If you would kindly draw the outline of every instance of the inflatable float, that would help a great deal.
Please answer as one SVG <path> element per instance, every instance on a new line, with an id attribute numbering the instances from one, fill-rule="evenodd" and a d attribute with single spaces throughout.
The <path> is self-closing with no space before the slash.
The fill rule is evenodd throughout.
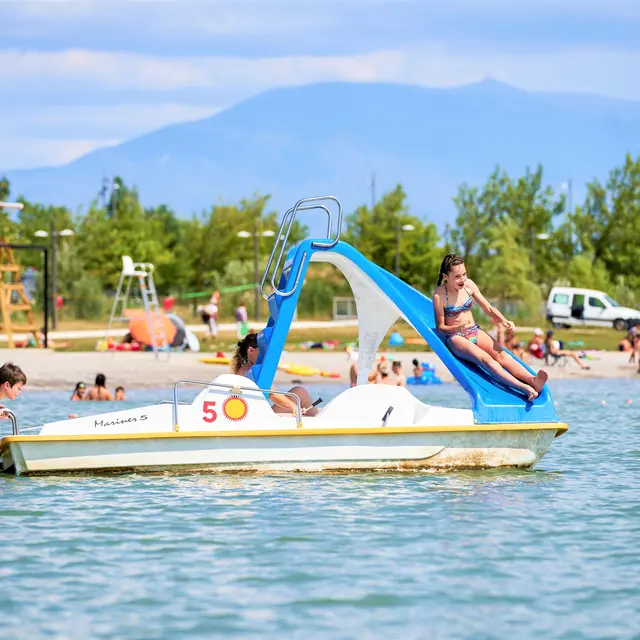
<path id="1" fill-rule="evenodd" d="M 231 358 L 226 356 L 213 356 L 209 357 L 200 357 L 198 360 L 199 362 L 207 364 L 216 364 L 229 365 L 231 361 Z"/>
<path id="2" fill-rule="evenodd" d="M 438 385 L 443 383 L 435 374 L 435 364 L 422 362 L 421 364 L 423 371 L 422 375 L 418 377 L 415 376 L 407 377 L 406 382 L 409 385 Z"/>
<path id="3" fill-rule="evenodd" d="M 558 420 L 550 393 L 546 386 L 533 403 L 471 363 L 458 360 L 435 333 L 433 308 L 431 300 L 338 239 L 342 223 L 342 208 L 336 199 L 330 196 L 300 201 L 285 214 L 259 288 L 268 301 L 270 316 L 265 329 L 258 334 L 259 358 L 253 369 L 254 381 L 227 373 L 209 381 L 179 380 L 174 384 L 173 397 L 160 404 L 47 423 L 37 428 L 37 433 L 22 431 L 15 420 L 12 434 L 0 440 L 1 471 L 14 475 L 112 472 L 235 472 L 410 471 L 426 469 L 481 469 L 495 467 L 530 467 L 536 464 L 552 444 L 569 427 Z M 346 276 L 354 292 L 359 319 L 358 386 L 340 392 L 313 417 L 277 414 L 272 410 L 268 398 L 294 314 L 307 269 L 310 262 L 330 262 Z M 469 395 L 470 407 L 465 409 L 436 406 L 421 402 L 404 387 L 366 384 L 377 350 L 388 330 L 401 316 L 422 336 Z M 310 208 L 328 215 L 327 237 L 305 240 L 283 257 L 284 249 L 297 213 Z M 188 384 L 202 389 L 191 402 L 181 401 L 180 390 Z M 330 206 L 338 210 L 337 223 L 333 227 Z M 289 392 L 291 399 L 299 406 L 299 399 Z M 331 228 L 339 230 L 332 239 Z"/>

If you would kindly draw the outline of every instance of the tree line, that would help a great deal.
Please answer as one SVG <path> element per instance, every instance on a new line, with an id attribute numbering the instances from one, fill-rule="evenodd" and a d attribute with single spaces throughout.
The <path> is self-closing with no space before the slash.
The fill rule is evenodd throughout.
<path id="1" fill-rule="evenodd" d="M 640 305 L 640 159 L 627 155 L 621 165 L 613 169 L 604 183 L 596 179 L 586 185 L 586 198 L 574 207 L 568 207 L 567 192 L 545 185 L 542 165 L 514 179 L 498 166 L 483 186 L 461 185 L 454 199 L 456 215 L 440 234 L 435 224 L 411 214 L 402 185 L 383 195 L 373 206 L 361 205 L 347 217 L 343 237 L 371 260 L 428 294 L 433 290 L 442 256 L 449 251 L 464 255 L 469 273 L 492 300 L 516 302 L 530 315 L 537 313 L 551 286 L 563 284 L 606 290 L 623 305 Z M 0 212 L 0 237 L 11 242 L 30 244 L 37 230 L 72 229 L 75 235 L 59 238 L 57 255 L 58 291 L 67 298 L 77 317 L 91 317 L 104 312 L 105 294 L 114 291 L 120 272 L 122 254 L 131 255 L 135 260 L 153 262 L 156 268 L 156 283 L 160 293 L 177 295 L 189 291 L 202 291 L 253 283 L 254 239 L 238 237 L 238 231 L 257 232 L 261 269 L 271 250 L 274 238 L 261 236 L 262 232 L 278 230 L 278 212 L 270 208 L 268 196 L 258 196 L 233 204 L 217 204 L 191 218 L 180 218 L 168 206 L 144 207 L 135 189 L 116 177 L 110 197 L 101 204 L 95 200 L 85 213 L 75 214 L 66 207 L 37 203 L 18 197 L 25 207 L 17 213 Z M 348 295 L 347 283 L 319 268 L 310 273 L 300 304 L 311 314 L 328 314 L 333 295 Z M 289 241 L 292 245 L 304 238 L 308 230 L 296 221 Z M 39 268 L 39 254 L 26 252 L 19 260 Z M 10 200 L 10 183 L 3 178 L 0 182 L 0 200 Z"/>

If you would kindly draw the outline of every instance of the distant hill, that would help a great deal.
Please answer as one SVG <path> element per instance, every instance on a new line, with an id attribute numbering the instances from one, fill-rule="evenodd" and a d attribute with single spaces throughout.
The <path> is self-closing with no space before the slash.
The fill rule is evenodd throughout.
<path id="1" fill-rule="evenodd" d="M 592 96 L 528 92 L 491 80 L 467 86 L 435 89 L 393 84 L 329 83 L 268 91 L 204 120 L 169 126 L 110 148 L 94 151 L 64 166 L 8 172 L 14 195 L 21 193 L 30 200 L 74 206 L 89 204 L 97 195 L 103 176 L 121 175 L 127 184 L 137 185 L 145 205 L 166 203 L 184 216 L 220 201 L 232 202 L 255 193 L 272 193 L 274 206 L 283 209 L 305 195 L 332 194 L 342 199 L 347 213 L 360 203 L 369 203 L 371 173 L 375 170 L 378 195 L 400 182 L 405 186 L 414 214 L 434 220 L 441 226 L 454 215 L 451 199 L 460 183 L 481 184 L 498 163 L 515 176 L 542 161 L 547 182 L 556 186 L 572 177 L 577 199 L 583 195 L 582 184 L 596 176 L 605 179 L 610 168 L 622 162 L 625 152 L 640 152 L 640 104 Z"/>

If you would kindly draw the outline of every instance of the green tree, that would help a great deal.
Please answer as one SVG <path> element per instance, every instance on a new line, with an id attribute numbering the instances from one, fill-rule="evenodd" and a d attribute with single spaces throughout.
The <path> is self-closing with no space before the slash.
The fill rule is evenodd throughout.
<path id="1" fill-rule="evenodd" d="M 365 257 L 390 272 L 395 273 L 396 253 L 399 257 L 399 276 L 405 281 L 428 290 L 434 288 L 443 251 L 437 247 L 439 236 L 437 229 L 433 223 L 426 223 L 419 218 L 409 214 L 405 193 L 399 184 L 394 190 L 383 195 L 372 210 L 363 205 L 347 217 L 347 229 L 344 237 L 346 241 L 356 246 Z M 413 225 L 413 230 L 403 231 L 402 226 Z"/>
<path id="2" fill-rule="evenodd" d="M 16 226 L 11 218 L 10 211 L 0 208 L 0 240 L 9 241 L 13 240 L 17 230 Z M 10 192 L 10 184 L 6 177 L 2 177 L 0 180 L 0 201 L 9 202 Z"/>
<path id="3" fill-rule="evenodd" d="M 640 283 L 638 268 L 640 261 L 640 228 L 638 224 L 640 217 L 640 156 L 635 160 L 628 153 L 622 166 L 613 169 L 605 187 L 597 180 L 587 184 L 587 194 L 584 205 L 576 208 L 575 212 L 570 216 L 576 240 L 576 250 L 581 253 L 592 254 L 594 259 L 602 261 L 612 279 L 622 276 L 628 277 L 628 283 L 637 288 Z"/>
<path id="4" fill-rule="evenodd" d="M 592 255 L 586 253 L 573 256 L 568 266 L 567 275 L 571 286 L 581 287 L 607 291 L 611 285 L 611 281 L 605 266 L 600 260 L 594 259 Z"/>
<path id="5" fill-rule="evenodd" d="M 492 226 L 489 233 L 488 240 L 490 247 L 490 255 L 486 260 L 480 277 L 470 274 L 486 297 L 499 303 L 503 301 L 523 301 L 529 314 L 536 314 L 541 301 L 541 293 L 539 287 L 530 280 L 530 270 L 528 260 L 527 250 L 518 243 L 520 227 L 514 220 L 505 219 Z"/>
<path id="6" fill-rule="evenodd" d="M 148 219 L 134 189 L 129 189 L 121 182 L 117 198 L 113 200 L 111 210 L 98 208 L 95 202 L 80 223 L 76 240 L 77 249 L 87 275 L 95 278 L 106 287 L 115 288 L 122 268 L 122 255 L 129 255 L 136 262 L 152 262 L 157 270 L 156 282 L 161 288 L 164 283 L 163 269 L 172 259 L 172 254 L 165 244 L 163 232 L 163 221 L 156 219 Z"/>
<path id="7" fill-rule="evenodd" d="M 4 175 L 0 180 L 0 201 L 8 201 L 10 193 L 10 183 Z"/>
<path id="8" fill-rule="evenodd" d="M 46 205 L 38 203 L 32 203 L 24 199 L 20 199 L 23 205 L 23 209 L 18 212 L 19 231 L 16 238 L 23 243 L 43 242 L 35 238 L 35 231 L 43 231 L 50 232 L 52 221 L 56 230 L 59 231 L 66 229 L 70 229 L 75 232 L 77 228 L 76 222 L 74 221 L 72 213 L 68 208 L 60 206 Z M 51 239 L 44 241 L 45 243 L 49 243 Z"/>
<path id="9" fill-rule="evenodd" d="M 260 235 L 263 231 L 275 231 L 279 228 L 276 211 L 264 213 L 270 196 L 258 196 L 248 200 L 242 200 L 239 205 L 215 205 L 210 211 L 199 218 L 195 217 L 186 225 L 185 243 L 189 257 L 194 287 L 198 290 L 212 286 L 222 278 L 230 261 L 238 259 L 253 265 L 254 255 L 254 242 L 253 237 L 243 239 L 238 237 L 238 232 L 258 233 L 259 256 L 269 255 L 273 247 L 274 238 Z M 287 244 L 291 246 L 303 239 L 307 231 L 305 227 L 295 220 Z"/>
<path id="10" fill-rule="evenodd" d="M 173 211 L 165 205 L 145 209 L 145 219 L 160 227 L 164 245 L 171 255 L 171 259 L 158 267 L 159 278 L 163 284 L 162 289 L 166 292 L 183 290 L 189 288 L 194 280 L 194 275 L 191 269 L 190 258 L 186 241 L 190 221 L 179 219 Z"/>

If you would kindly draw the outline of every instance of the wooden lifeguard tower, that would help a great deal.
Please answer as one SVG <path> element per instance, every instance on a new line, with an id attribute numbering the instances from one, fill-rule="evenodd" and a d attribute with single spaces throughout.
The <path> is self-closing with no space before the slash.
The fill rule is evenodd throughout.
<path id="1" fill-rule="evenodd" d="M 0 331 L 6 333 L 9 348 L 15 348 L 14 333 L 27 333 L 36 332 L 33 316 L 32 306 L 26 294 L 24 286 L 20 279 L 21 266 L 15 260 L 13 249 L 5 240 L 0 240 L 0 308 L 2 316 L 2 323 L 0 327 Z M 27 319 L 26 323 L 15 324 L 12 315 L 17 312 L 23 312 Z M 14 208 L 21 209 L 23 205 L 19 203 L 10 203 L 0 202 L 0 208 Z M 14 293 L 18 296 L 18 301 L 14 302 Z M 39 347 L 39 341 L 36 341 Z"/>

